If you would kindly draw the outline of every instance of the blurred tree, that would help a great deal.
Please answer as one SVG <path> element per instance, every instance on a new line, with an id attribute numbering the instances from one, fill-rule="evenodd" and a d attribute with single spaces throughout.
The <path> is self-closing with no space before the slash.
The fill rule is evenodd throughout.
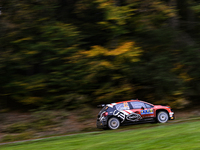
<path id="1" fill-rule="evenodd" d="M 133 82 L 134 76 L 133 72 L 129 72 L 130 68 L 134 68 L 136 62 L 138 62 L 142 51 L 134 42 L 126 42 L 116 48 L 117 49 L 110 50 L 100 46 L 93 46 L 90 51 L 81 52 L 81 56 L 79 53 L 79 57 L 82 57 L 84 54 L 88 61 L 88 69 L 86 70 L 87 74 L 84 79 L 83 87 L 88 87 L 84 90 L 85 94 L 90 94 L 91 97 L 96 100 L 91 102 L 94 104 L 101 102 L 106 103 L 126 98 L 129 99 L 134 96 L 135 87 Z"/>
<path id="2" fill-rule="evenodd" d="M 0 107 L 16 107 L 16 104 L 35 106 L 39 107 L 45 103 L 50 107 L 58 108 L 62 107 L 75 108 L 81 103 L 90 103 L 95 104 L 101 102 L 109 102 L 126 99 L 137 98 L 149 101 L 155 103 L 170 104 L 177 107 L 181 103 L 185 104 L 186 100 L 198 101 L 200 88 L 199 83 L 199 44 L 199 0 L 193 0 L 121 0 L 42 0 L 44 1 L 34 0 L 27 1 L 21 0 L 1 0 L 0 5 L 3 9 L 0 19 L 0 87 Z"/>
<path id="3" fill-rule="evenodd" d="M 73 66 L 68 59 L 73 53 L 77 52 L 78 41 L 81 39 L 78 31 L 73 25 L 56 22 L 54 16 L 55 15 L 56 1 L 40 1 L 35 0 L 27 2 L 23 1 L 16 3 L 15 2 L 5 3 L 5 7 L 7 10 L 4 14 L 3 18 L 7 24 L 13 24 L 4 29 L 5 34 L 1 38 L 2 46 L 3 48 L 1 58 L 1 64 L 5 64 L 1 68 L 1 77 L 5 78 L 1 84 L 2 89 L 1 94 L 1 98 L 5 101 L 12 101 L 5 104 L 9 106 L 14 101 L 15 102 L 26 104 L 36 105 L 38 106 L 45 103 L 51 103 L 56 101 L 58 96 L 63 97 L 69 92 L 73 91 L 75 87 L 73 85 L 73 79 L 71 79 L 69 74 L 73 71 Z"/>

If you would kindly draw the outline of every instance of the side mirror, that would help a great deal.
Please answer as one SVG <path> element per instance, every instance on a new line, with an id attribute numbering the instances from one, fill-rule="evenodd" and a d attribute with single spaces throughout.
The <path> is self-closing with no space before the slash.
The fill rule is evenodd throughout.
<path id="1" fill-rule="evenodd" d="M 143 106 L 140 108 L 144 110 L 144 107 Z"/>

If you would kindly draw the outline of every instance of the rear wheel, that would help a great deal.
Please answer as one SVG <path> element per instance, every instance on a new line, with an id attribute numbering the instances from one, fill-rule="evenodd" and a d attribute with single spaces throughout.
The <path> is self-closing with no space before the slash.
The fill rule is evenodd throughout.
<path id="1" fill-rule="evenodd" d="M 119 128 L 120 124 L 120 123 L 119 119 L 118 119 L 114 117 L 113 117 L 109 119 L 108 122 L 108 127 L 113 130 Z"/>
<path id="2" fill-rule="evenodd" d="M 160 111 L 157 115 L 157 121 L 160 123 L 166 123 L 167 122 L 169 118 L 168 113 L 164 111 Z"/>

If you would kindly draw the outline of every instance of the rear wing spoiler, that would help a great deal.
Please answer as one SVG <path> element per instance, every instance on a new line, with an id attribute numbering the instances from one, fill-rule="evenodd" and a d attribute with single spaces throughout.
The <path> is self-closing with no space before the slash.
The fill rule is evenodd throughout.
<path id="1" fill-rule="evenodd" d="M 105 104 L 101 104 L 96 106 L 98 107 L 96 108 L 102 108 L 107 105 Z"/>

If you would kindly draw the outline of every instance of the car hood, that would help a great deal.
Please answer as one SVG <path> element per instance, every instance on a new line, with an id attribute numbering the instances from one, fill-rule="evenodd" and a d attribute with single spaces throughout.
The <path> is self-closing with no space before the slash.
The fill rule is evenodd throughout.
<path id="1" fill-rule="evenodd" d="M 170 106 L 157 105 L 154 105 L 154 108 L 170 108 Z"/>

